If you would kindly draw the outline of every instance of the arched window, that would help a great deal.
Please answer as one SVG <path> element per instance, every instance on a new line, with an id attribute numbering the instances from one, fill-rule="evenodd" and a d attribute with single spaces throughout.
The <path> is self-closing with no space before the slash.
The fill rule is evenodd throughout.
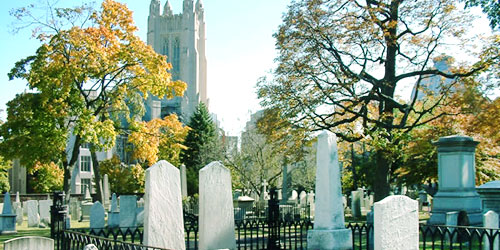
<path id="1" fill-rule="evenodd" d="M 162 54 L 167 56 L 167 61 L 171 61 L 170 58 L 169 44 L 169 40 L 167 38 L 164 42 L 163 47 Z"/>

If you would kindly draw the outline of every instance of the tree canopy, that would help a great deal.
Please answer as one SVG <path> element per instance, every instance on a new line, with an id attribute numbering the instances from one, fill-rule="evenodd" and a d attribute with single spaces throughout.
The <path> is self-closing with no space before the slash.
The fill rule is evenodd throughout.
<path id="1" fill-rule="evenodd" d="M 301 0 L 291 4 L 275 37 L 279 55 L 277 59 L 278 65 L 274 72 L 274 79 L 259 82 L 258 93 L 264 106 L 277 108 L 297 126 L 307 127 L 313 130 L 328 129 L 344 140 L 357 141 L 367 137 L 373 138 L 376 152 L 376 165 L 374 169 L 374 182 L 375 200 L 380 200 L 389 194 L 389 183 L 392 171 L 397 167 L 398 159 L 393 159 L 394 153 L 408 132 L 415 128 L 452 113 L 447 113 L 437 107 L 448 105 L 450 95 L 459 84 L 459 79 L 481 72 L 498 62 L 499 55 L 489 51 L 494 50 L 499 38 L 486 39 L 482 42 L 466 36 L 472 17 L 456 6 L 456 1 L 427 0 L 419 1 L 385 0 L 364 2 L 341 0 Z M 447 60 L 445 54 L 453 51 L 468 51 L 475 61 L 450 61 L 447 69 L 433 68 L 433 61 Z M 397 96 L 396 89 L 407 87 L 414 83 L 414 93 L 409 100 Z M 439 79 L 436 84 L 429 84 L 428 79 L 436 75 Z M 417 102 L 422 96 L 425 100 L 421 104 Z M 480 50 L 473 51 L 476 45 Z"/>
<path id="2" fill-rule="evenodd" d="M 180 81 L 173 81 L 169 70 L 172 66 L 166 61 L 166 57 L 158 54 L 133 33 L 137 30 L 132 19 L 132 12 L 125 5 L 109 0 L 104 0 L 99 11 L 86 6 L 75 8 L 50 8 L 51 15 L 44 18 L 37 18 L 30 12 L 31 8 L 22 8 L 11 13 L 19 19 L 34 26 L 34 34 L 42 44 L 35 54 L 19 61 L 9 74 L 10 79 L 15 78 L 26 79 L 29 88 L 40 95 L 40 112 L 63 119 L 66 124 L 60 128 L 67 139 L 70 133 L 75 136 L 67 150 L 61 147 L 60 158 L 65 171 L 64 189 L 69 190 L 69 168 L 75 164 L 81 143 L 90 143 L 92 152 L 113 147 L 121 122 L 125 118 L 131 121 L 144 114 L 144 99 L 152 94 L 161 98 L 166 97 L 182 96 L 187 84 Z M 40 143 L 40 141 L 23 141 L 21 137 L 13 135 L 12 142 L 20 145 L 24 143 Z M 28 152 L 20 151 L 21 155 L 8 155 L 8 157 L 18 157 L 22 159 Z M 97 182 L 99 180 L 99 170 L 94 168 Z M 23 126 L 33 126 L 29 122 Z"/>

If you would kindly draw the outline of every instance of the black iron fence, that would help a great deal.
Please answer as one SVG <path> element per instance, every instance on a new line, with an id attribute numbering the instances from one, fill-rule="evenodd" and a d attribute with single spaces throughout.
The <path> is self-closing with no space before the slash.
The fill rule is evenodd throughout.
<path id="1" fill-rule="evenodd" d="M 235 219 L 235 237 L 238 249 L 307 249 L 307 232 L 314 227 L 309 217 L 295 216 L 282 216 L 278 203 L 271 199 L 266 212 L 266 217 L 258 216 L 248 216 L 243 219 Z M 162 249 L 142 245 L 144 232 L 142 227 L 124 228 L 111 228 L 91 229 L 87 228 L 71 229 L 65 228 L 66 207 L 58 200 L 54 199 L 54 205 L 51 210 L 52 216 L 51 234 L 56 243 L 56 249 L 79 249 L 88 244 L 95 244 L 100 250 L 109 249 L 143 249 L 147 250 Z M 420 249 L 439 249 L 443 250 L 452 249 L 487 249 L 494 250 L 500 239 L 500 229 L 495 229 L 476 227 L 450 226 L 439 226 L 420 224 L 419 229 Z M 353 249 L 365 249 L 369 250 L 373 249 L 374 230 L 373 224 L 359 223 L 347 223 L 345 227 L 352 230 Z M 184 218 L 186 249 L 198 249 L 198 217 L 193 214 L 185 213 Z M 58 196 L 63 197 L 63 193 Z"/>

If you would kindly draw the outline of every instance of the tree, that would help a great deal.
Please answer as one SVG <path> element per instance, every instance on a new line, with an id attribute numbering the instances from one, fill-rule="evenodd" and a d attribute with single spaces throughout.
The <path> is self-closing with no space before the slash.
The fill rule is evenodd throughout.
<path id="1" fill-rule="evenodd" d="M 19 61 L 9 74 L 10 79 L 19 78 L 27 80 L 29 88 L 40 94 L 40 108 L 44 115 L 62 118 L 65 123 L 61 128 L 64 132 L 63 137 L 68 138 L 70 133 L 76 138 L 67 146 L 69 153 L 64 148 L 56 154 L 62 163 L 64 171 L 64 190 L 69 191 L 70 168 L 76 163 L 80 145 L 84 143 L 90 143 L 92 156 L 99 150 L 108 149 L 113 146 L 122 119 L 135 120 L 144 113 L 144 99 L 151 94 L 161 98 L 168 97 L 181 96 L 186 88 L 186 84 L 180 81 L 172 81 L 171 74 L 167 71 L 172 68 L 164 56 L 157 54 L 134 34 L 137 29 L 133 24 L 131 12 L 122 4 L 109 0 L 104 0 L 100 10 L 96 11 L 86 6 L 75 8 L 48 8 L 51 15 L 45 18 L 38 18 L 31 12 L 31 8 L 22 8 L 12 12 L 15 17 L 30 24 L 35 25 L 34 34 L 42 44 L 35 54 Z M 101 179 L 96 158 L 92 157 L 96 183 Z M 24 142 L 13 135 L 12 141 L 19 145 L 25 143 L 29 145 L 32 141 Z M 23 158 L 27 152 L 21 150 L 19 154 L 8 156 Z M 98 195 L 102 192 L 97 184 Z"/>
<path id="2" fill-rule="evenodd" d="M 30 172 L 33 176 L 29 181 L 31 186 L 35 192 L 40 193 L 49 193 L 54 191 L 61 190 L 63 183 L 63 178 L 64 172 L 62 168 L 53 162 L 47 164 L 37 163 L 31 168 Z"/>
<path id="3" fill-rule="evenodd" d="M 136 122 L 132 127 L 132 132 L 128 138 L 128 142 L 132 143 L 134 147 L 133 152 L 133 157 L 141 163 L 147 163 L 149 167 L 159 160 L 166 160 L 175 166 L 180 165 L 180 154 L 181 150 L 186 148 L 183 144 L 189 130 L 189 127 L 185 126 L 180 122 L 175 114 L 172 114 L 161 119 L 154 119 L 148 122 Z"/>
<path id="4" fill-rule="evenodd" d="M 222 160 L 222 147 L 219 141 L 219 137 L 217 133 L 216 128 L 204 103 L 200 103 L 187 124 L 190 129 L 184 142 L 186 148 L 181 151 L 180 158 L 182 163 L 185 164 L 186 168 L 188 194 L 192 195 L 193 194 L 198 193 L 198 174 L 199 170 L 209 163 L 216 160 Z"/>
<path id="5" fill-rule="evenodd" d="M 485 13 L 490 21 L 490 27 L 493 29 L 500 25 L 500 2 L 497 0 L 465 0 L 466 8 L 476 6 L 478 6 L 482 8 L 483 13 Z"/>
<path id="6" fill-rule="evenodd" d="M 278 65 L 274 73 L 274 79 L 261 81 L 258 85 L 262 105 L 280 109 L 284 117 L 290 118 L 295 125 L 314 130 L 328 129 L 344 140 L 353 142 L 368 137 L 374 139 L 376 165 L 374 169 L 374 181 L 375 201 L 381 200 L 389 194 L 391 175 L 401 160 L 392 158 L 401 148 L 400 144 L 409 131 L 447 114 L 435 109 L 440 106 L 446 106 L 459 79 L 487 69 L 500 55 L 491 53 L 492 45 L 485 44 L 482 56 L 475 63 L 457 62 L 445 71 L 431 67 L 432 60 L 441 58 L 443 53 L 457 49 L 464 51 L 477 44 L 466 38 L 463 30 L 469 27 L 471 18 L 455 6 L 455 1 L 403 1 L 399 0 L 366 2 L 341 0 L 309 1 L 304 0 L 292 3 L 275 37 L 279 55 L 277 59 Z M 401 87 L 407 82 L 416 82 L 415 93 L 409 102 L 395 96 L 397 86 Z M 439 76 L 442 80 L 436 91 L 425 85 L 425 80 L 432 76 Z M 433 91 L 438 94 L 438 98 L 426 100 L 423 105 L 416 105 L 417 97 Z"/>
<path id="7" fill-rule="evenodd" d="M 144 169 L 141 165 L 137 164 L 127 165 L 121 162 L 118 156 L 115 155 L 110 159 L 100 162 L 100 169 L 103 175 L 107 174 L 109 179 L 110 187 L 111 192 L 119 194 L 142 193 L 144 192 L 145 177 L 145 173 Z"/>
<path id="8" fill-rule="evenodd" d="M 10 190 L 10 186 L 8 178 L 8 168 L 9 170 L 12 166 L 12 162 L 8 160 L 5 160 L 1 155 L 0 158 L 0 192 L 4 193 Z"/>

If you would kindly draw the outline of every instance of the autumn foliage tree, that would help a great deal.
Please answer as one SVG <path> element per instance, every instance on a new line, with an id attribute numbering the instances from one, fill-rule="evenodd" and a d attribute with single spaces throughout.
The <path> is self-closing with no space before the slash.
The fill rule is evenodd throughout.
<path id="1" fill-rule="evenodd" d="M 33 8 L 21 8 L 11 13 L 22 22 L 20 26 L 25 24 L 34 25 L 34 34 L 42 44 L 33 56 L 20 60 L 10 72 L 8 77 L 26 79 L 29 89 L 40 94 L 40 112 L 49 117 L 54 116 L 62 119 L 65 123 L 58 125 L 63 132 L 60 138 L 66 142 L 71 134 L 75 138 L 67 145 L 68 151 L 63 146 L 57 154 L 64 169 L 64 190 L 69 191 L 70 168 L 76 163 L 80 145 L 84 143 L 90 143 L 93 157 L 97 151 L 111 148 L 119 131 L 120 121 L 125 118 L 131 122 L 144 113 L 144 99 L 151 94 L 161 98 L 166 97 L 182 96 L 187 84 L 180 81 L 173 81 L 170 73 L 171 65 L 166 61 L 166 57 L 158 54 L 133 33 L 138 29 L 133 23 L 131 11 L 124 5 L 111 0 L 105 0 L 98 11 L 86 6 L 75 8 L 49 8 L 50 16 L 39 18 L 32 12 Z M 26 141 L 14 134 L 10 135 L 8 128 L 2 136 L 11 136 L 9 142 L 11 146 L 27 147 L 40 141 Z M 30 150 L 23 150 L 7 157 L 24 158 Z M 99 167 L 93 166 L 96 183 L 100 180 Z M 34 126 L 29 122 L 21 126 Z M 92 163 L 97 163 L 95 158 Z"/>
<path id="2" fill-rule="evenodd" d="M 375 200 L 381 200 L 389 194 L 391 176 L 401 159 L 393 159 L 407 133 L 446 114 L 436 107 L 446 106 L 453 89 L 460 84 L 459 79 L 487 69 L 499 58 L 498 54 L 488 52 L 495 46 L 491 40 L 473 41 L 466 34 L 473 18 L 456 5 L 456 1 L 444 0 L 403 1 L 399 0 L 356 1 L 340 0 L 300 0 L 291 4 L 275 37 L 279 54 L 273 79 L 260 82 L 258 92 L 264 106 L 277 108 L 296 125 L 315 130 L 327 129 L 337 134 L 341 139 L 353 142 L 368 137 L 372 138 L 375 151 L 374 182 Z M 475 62 L 456 62 L 446 71 L 433 68 L 432 61 L 443 54 L 452 51 L 473 51 L 475 45 L 480 45 L 482 56 L 470 53 L 477 58 Z M 396 89 L 415 82 L 415 95 L 409 100 L 396 97 Z M 424 83 L 426 78 L 438 76 L 443 80 L 437 90 L 431 90 Z M 417 105 L 417 96 L 433 91 L 438 94 L 438 98 L 426 100 L 424 105 Z"/>

